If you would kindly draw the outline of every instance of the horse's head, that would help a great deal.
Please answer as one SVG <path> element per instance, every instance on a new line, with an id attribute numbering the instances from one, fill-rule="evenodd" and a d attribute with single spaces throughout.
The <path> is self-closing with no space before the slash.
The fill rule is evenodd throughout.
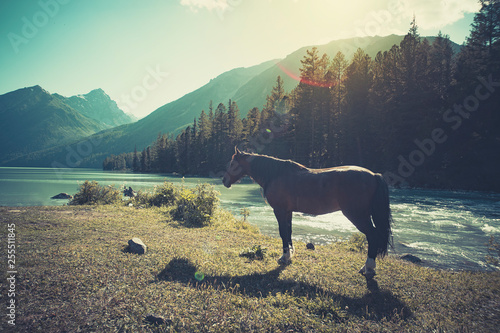
<path id="1" fill-rule="evenodd" d="M 233 155 L 229 165 L 223 177 L 223 183 L 225 187 L 229 188 L 234 183 L 241 179 L 241 178 L 247 174 L 248 164 L 246 160 L 246 155 L 240 151 L 235 146 L 235 154 Z"/>

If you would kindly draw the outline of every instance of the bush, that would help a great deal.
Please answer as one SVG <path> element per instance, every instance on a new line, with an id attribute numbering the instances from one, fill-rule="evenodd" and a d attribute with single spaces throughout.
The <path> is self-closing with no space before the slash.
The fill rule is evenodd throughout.
<path id="1" fill-rule="evenodd" d="M 201 184 L 192 189 L 176 186 L 172 183 L 166 182 L 162 185 L 154 187 L 153 193 L 139 191 L 136 197 L 132 198 L 134 205 L 143 205 L 147 207 L 155 206 L 158 207 L 172 207 L 173 216 L 176 220 L 181 221 L 189 226 L 200 227 L 206 226 L 211 224 L 215 212 L 219 204 L 219 194 L 212 185 L 205 184 Z M 117 189 L 111 186 L 101 186 L 95 181 L 85 181 L 80 187 L 79 191 L 69 203 L 71 205 L 85 205 L 114 204 L 122 201 L 122 193 Z"/>
<path id="2" fill-rule="evenodd" d="M 184 188 L 180 190 L 177 206 L 173 213 L 173 217 L 178 220 L 186 223 L 192 226 L 199 227 L 210 225 L 214 213 L 219 204 L 219 192 L 215 190 L 212 185 L 205 184 L 201 184 L 192 189 L 188 189 Z"/>
<path id="3" fill-rule="evenodd" d="M 151 205 L 159 207 L 164 206 L 170 206 L 174 205 L 178 197 L 179 193 L 179 187 L 176 187 L 173 183 L 165 182 L 160 186 L 155 186 L 151 200 Z"/>
<path id="4" fill-rule="evenodd" d="M 246 232 L 251 233 L 258 234 L 260 233 L 259 229 L 255 226 L 249 223 L 244 221 L 243 219 L 237 218 L 230 212 L 222 209 L 217 209 L 214 214 L 210 222 L 210 226 L 216 228 L 220 230 L 225 230 L 235 232 Z"/>
<path id="5" fill-rule="evenodd" d="M 74 196 L 72 200 L 67 204 L 72 205 L 89 205 L 110 204 L 114 204 L 122 200 L 122 193 L 117 189 L 111 186 L 103 186 L 99 185 L 97 181 L 90 181 L 86 180 L 80 187 L 78 192 Z"/>
<path id="6" fill-rule="evenodd" d="M 173 183 L 167 182 L 163 182 L 165 183 L 159 186 L 155 186 L 152 193 L 145 192 L 141 191 L 138 192 L 136 198 L 135 196 L 133 200 L 136 205 L 154 206 L 158 207 L 167 206 L 174 206 L 178 198 L 180 191 L 179 187 L 175 186 Z"/>
<path id="7" fill-rule="evenodd" d="M 267 248 L 263 247 L 260 245 L 255 245 L 250 249 L 248 249 L 239 254 L 242 257 L 246 257 L 252 260 L 263 260 L 265 255 L 267 252 Z"/>

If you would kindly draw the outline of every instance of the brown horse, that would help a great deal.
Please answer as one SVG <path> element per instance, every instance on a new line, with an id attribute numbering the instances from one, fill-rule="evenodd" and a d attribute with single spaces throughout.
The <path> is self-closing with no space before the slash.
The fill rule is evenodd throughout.
<path id="1" fill-rule="evenodd" d="M 283 254 L 277 263 L 284 264 L 289 263 L 294 253 L 291 236 L 292 232 L 292 212 L 300 212 L 316 215 L 330 213 L 340 210 L 356 227 L 360 231 L 366 235 L 368 242 L 368 258 L 360 273 L 371 279 L 375 274 L 375 259 L 379 254 L 382 258 L 386 253 L 391 240 L 391 215 L 389 201 L 388 187 L 382 176 L 362 167 L 352 166 L 345 166 L 322 169 L 311 169 L 290 160 L 283 160 L 263 155 L 244 153 L 235 148 L 235 152 L 223 179 L 223 183 L 227 188 L 247 174 L 262 187 L 265 198 L 273 210 L 279 224 L 279 232 L 283 242 Z"/>

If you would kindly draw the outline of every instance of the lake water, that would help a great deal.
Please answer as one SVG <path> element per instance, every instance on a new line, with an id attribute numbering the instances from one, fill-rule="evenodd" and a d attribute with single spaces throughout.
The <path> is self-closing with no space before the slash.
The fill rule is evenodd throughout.
<path id="1" fill-rule="evenodd" d="M 423 259 L 427 266 L 460 270 L 489 270 L 496 269 L 485 263 L 488 240 L 491 234 L 500 242 L 500 194 L 493 193 L 404 189 L 392 189 L 390 193 L 393 218 L 395 222 L 393 229 L 395 247 L 391 252 L 399 255 L 410 253 Z M 106 172 L 101 170 L 85 169 L 17 168 L 0 168 L 0 206 L 65 205 L 69 200 L 53 200 L 49 198 L 61 192 L 76 193 L 80 184 L 87 180 L 97 180 L 101 185 L 130 186 L 135 190 L 146 190 L 165 181 L 193 186 L 199 183 L 212 183 L 221 194 L 222 206 L 238 216 L 242 208 L 250 209 L 249 222 L 259 227 L 262 233 L 279 238 L 278 226 L 272 210 L 263 199 L 259 186 L 249 180 L 233 185 L 230 190 L 223 187 L 219 179 L 187 177 L 183 178 L 170 175 Z M 321 244 L 347 239 L 357 229 L 339 212 L 314 217 L 294 212 L 293 223 L 293 239 Z"/>

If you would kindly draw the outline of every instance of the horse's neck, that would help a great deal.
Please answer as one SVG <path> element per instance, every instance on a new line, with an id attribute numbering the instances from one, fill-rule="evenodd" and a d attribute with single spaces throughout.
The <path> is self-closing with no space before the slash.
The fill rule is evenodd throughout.
<path id="1" fill-rule="evenodd" d="M 248 170 L 247 174 L 256 182 L 263 188 L 267 185 L 264 178 L 261 174 L 262 173 L 254 170 L 256 169 L 252 169 L 250 165 L 250 170 Z"/>
<path id="2" fill-rule="evenodd" d="M 258 156 L 259 160 L 253 160 L 251 164 L 250 165 L 250 169 L 248 173 L 251 178 L 255 181 L 263 188 L 265 193 L 267 186 L 271 180 L 266 173 L 272 172 L 272 170 L 266 170 L 266 168 L 262 166 L 262 160 L 262 159 L 266 160 L 270 160 L 269 157 L 263 156 Z M 256 167 L 255 163 L 261 164 L 258 168 Z"/>

